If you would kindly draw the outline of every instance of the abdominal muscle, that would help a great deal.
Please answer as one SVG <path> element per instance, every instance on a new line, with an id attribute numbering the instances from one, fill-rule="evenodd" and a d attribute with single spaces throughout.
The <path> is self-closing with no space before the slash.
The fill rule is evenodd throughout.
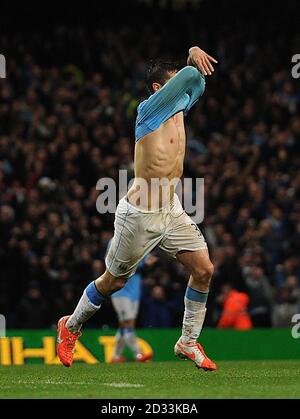
<path id="1" fill-rule="evenodd" d="M 183 113 L 180 112 L 168 120 L 156 130 L 146 135 L 137 142 L 135 148 L 135 177 L 134 182 L 127 194 L 128 200 L 132 205 L 143 210 L 150 211 L 154 211 L 172 204 L 176 186 L 182 175 L 183 171 L 183 164 L 185 152 L 185 135 Z"/>

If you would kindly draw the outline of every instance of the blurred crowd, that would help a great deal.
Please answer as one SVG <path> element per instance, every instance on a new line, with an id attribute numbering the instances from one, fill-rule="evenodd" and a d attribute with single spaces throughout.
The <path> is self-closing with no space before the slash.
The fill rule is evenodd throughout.
<path id="1" fill-rule="evenodd" d="M 0 50 L 7 51 L 7 78 L 0 81 L 0 313 L 6 313 L 9 327 L 52 327 L 61 315 L 71 312 L 84 287 L 103 273 L 105 251 L 113 230 L 113 214 L 100 215 L 96 210 L 97 180 L 102 177 L 118 178 L 118 169 L 127 169 L 133 176 L 134 125 L 137 104 L 148 95 L 143 82 L 147 59 L 168 55 L 182 60 L 191 45 L 198 44 L 218 59 L 219 63 L 214 75 L 208 79 L 206 91 L 187 119 L 187 153 L 185 163 L 185 176 L 205 178 L 205 220 L 200 226 L 208 242 L 215 270 L 208 308 L 207 325 L 214 327 L 288 327 L 292 317 L 300 309 L 300 85 L 290 74 L 290 58 L 300 39 L 291 31 L 283 34 L 271 20 L 253 23 L 245 16 L 228 23 L 219 19 L 213 28 L 209 27 L 210 20 L 199 25 L 199 11 L 191 13 L 187 10 L 154 10 L 145 6 L 139 6 L 142 18 L 133 25 L 102 17 L 97 27 L 59 25 L 41 33 L 1 35 Z M 138 323 L 142 327 L 172 327 L 181 325 L 187 274 L 180 265 L 156 251 L 159 257 L 153 265 L 143 269 L 142 300 Z M 93 326 L 114 327 L 117 319 L 108 300 L 104 308 L 89 324 Z M 280 18 L 287 25 L 290 14 L 283 12 Z M 236 310 L 235 319 L 228 319 L 227 311 Z M 247 321 L 235 322 L 239 316 L 246 317 Z M 178 39 L 178 23 L 182 37 Z"/>

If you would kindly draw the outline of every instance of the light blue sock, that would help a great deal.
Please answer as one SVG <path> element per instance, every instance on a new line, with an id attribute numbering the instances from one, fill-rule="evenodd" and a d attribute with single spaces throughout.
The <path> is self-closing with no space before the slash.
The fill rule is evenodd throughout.
<path id="1" fill-rule="evenodd" d="M 208 295 L 209 291 L 202 291 L 196 290 L 193 288 L 189 286 L 188 286 L 186 290 L 186 292 L 185 297 L 190 300 L 193 301 L 202 303 L 206 304 L 208 297 Z"/>
<path id="2" fill-rule="evenodd" d="M 124 328 L 123 331 L 123 335 L 126 345 L 131 349 L 135 356 L 136 356 L 140 353 L 140 349 L 139 346 L 137 342 L 137 338 L 135 333 L 135 329 L 131 328 Z"/>
<path id="3" fill-rule="evenodd" d="M 116 336 L 115 337 L 115 346 L 113 358 L 115 357 L 118 358 L 122 356 L 125 347 L 125 343 L 123 330 L 121 327 L 117 332 Z"/>
<path id="4" fill-rule="evenodd" d="M 185 343 L 192 343 L 196 342 L 201 332 L 203 325 L 205 317 L 206 311 L 206 304 L 208 297 L 208 291 L 206 292 L 196 290 L 188 285 L 186 292 L 184 301 L 185 303 L 185 309 L 183 321 L 182 334 L 181 340 Z"/>
<path id="5" fill-rule="evenodd" d="M 96 287 L 94 280 L 86 287 L 80 300 L 72 315 L 71 315 L 66 324 L 66 328 L 73 333 L 77 333 L 81 328 L 84 323 L 98 311 L 101 306 L 102 302 L 104 301 L 105 297 Z"/>
<path id="6" fill-rule="evenodd" d="M 96 286 L 95 281 L 93 281 L 86 287 L 85 291 L 89 299 L 95 306 L 99 306 L 100 307 L 102 303 L 105 299 L 105 296 L 98 290 Z"/>

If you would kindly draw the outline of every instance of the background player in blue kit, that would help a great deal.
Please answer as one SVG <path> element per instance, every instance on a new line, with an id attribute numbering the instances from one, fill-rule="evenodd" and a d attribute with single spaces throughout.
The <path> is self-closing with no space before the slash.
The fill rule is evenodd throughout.
<path id="1" fill-rule="evenodd" d="M 116 363 L 125 362 L 126 358 L 122 355 L 127 346 L 132 351 L 136 361 L 143 362 L 150 360 L 154 354 L 142 354 L 138 343 L 135 329 L 136 325 L 136 321 L 138 314 L 141 297 L 141 287 L 142 273 L 141 271 L 144 265 L 153 265 L 157 259 L 154 255 L 150 255 L 143 260 L 142 260 L 136 272 L 128 281 L 124 288 L 112 295 L 112 303 L 118 317 L 119 328 L 116 334 L 116 339 L 114 353 L 111 362 Z"/>

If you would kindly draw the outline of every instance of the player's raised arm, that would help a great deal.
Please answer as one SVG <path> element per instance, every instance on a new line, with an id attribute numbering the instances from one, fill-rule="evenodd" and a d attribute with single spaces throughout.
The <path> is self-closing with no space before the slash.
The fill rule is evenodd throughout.
<path id="1" fill-rule="evenodd" d="M 188 64 L 192 64 L 183 68 L 177 72 L 176 66 L 172 66 L 169 62 L 163 62 L 150 67 L 147 74 L 147 84 L 149 89 L 153 94 L 146 100 L 139 105 L 136 126 L 136 141 L 148 133 L 156 129 L 169 118 L 182 110 L 185 116 L 204 92 L 205 88 L 205 79 L 204 74 L 211 74 L 213 67 L 211 63 L 217 61 L 211 57 L 198 47 L 192 47 L 189 51 Z"/>
<path id="2" fill-rule="evenodd" d="M 168 79 L 165 84 L 153 83 L 153 93 L 146 101 L 142 103 L 139 109 L 140 113 L 139 117 L 143 119 L 147 119 L 154 113 L 158 118 L 160 113 L 166 114 L 168 110 L 174 108 L 180 99 L 182 99 L 185 94 L 199 98 L 203 93 L 205 89 L 205 80 L 203 74 L 198 69 L 193 66 L 186 66 L 176 73 L 170 74 Z"/>
<path id="3" fill-rule="evenodd" d="M 185 67 L 176 73 L 170 74 L 168 79 L 165 84 L 155 83 L 152 84 L 151 88 L 154 93 L 147 101 L 147 107 L 150 112 L 154 108 L 169 106 L 171 106 L 179 100 L 184 94 L 188 94 L 191 98 L 193 103 L 203 94 L 205 87 L 205 80 L 203 75 L 211 75 L 214 70 L 212 63 L 218 63 L 215 59 L 198 47 L 191 47 L 189 50 L 189 55 L 187 61 L 188 66 Z"/>
<path id="4" fill-rule="evenodd" d="M 153 101 L 162 102 L 170 102 L 177 99 L 186 93 L 190 93 L 193 88 L 198 87 L 202 85 L 202 92 L 203 94 L 205 82 L 203 75 L 194 67 L 190 66 L 186 66 L 176 73 L 175 75 L 171 76 L 169 80 L 154 93 L 148 100 Z"/>
<path id="5" fill-rule="evenodd" d="M 173 115 L 181 111 L 186 114 L 203 93 L 205 89 L 205 79 L 203 74 L 196 68 L 192 66 L 187 66 L 177 72 L 174 72 L 164 84 L 156 83 L 152 83 L 152 90 L 159 85 L 156 91 L 146 100 L 139 105 L 136 123 L 136 141 L 138 141 L 141 137 L 158 128 L 163 123 Z"/>

